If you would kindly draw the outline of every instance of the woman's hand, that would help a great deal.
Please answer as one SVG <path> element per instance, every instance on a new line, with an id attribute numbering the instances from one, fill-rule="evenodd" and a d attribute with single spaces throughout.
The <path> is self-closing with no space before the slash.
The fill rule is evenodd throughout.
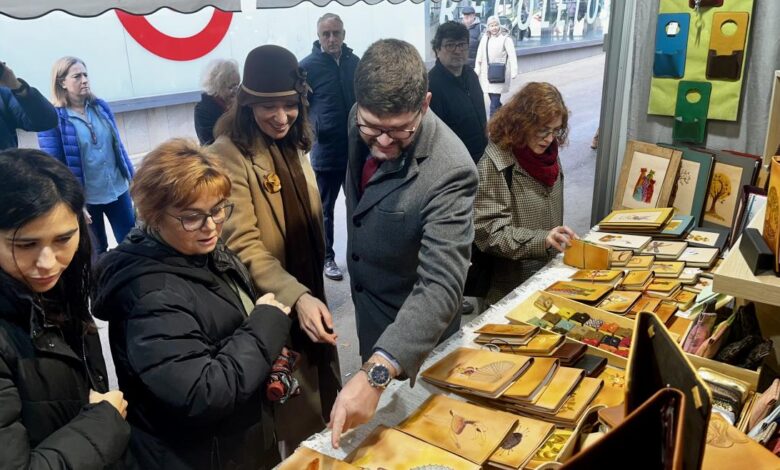
<path id="1" fill-rule="evenodd" d="M 128 402 L 123 398 L 123 394 L 121 391 L 117 390 L 110 391 L 106 393 L 100 393 L 94 390 L 90 390 L 89 397 L 89 403 L 93 404 L 105 401 L 112 405 L 123 418 L 126 418 Z"/>
<path id="2" fill-rule="evenodd" d="M 336 333 L 329 333 L 328 330 L 333 331 L 333 323 L 332 316 L 326 305 L 318 299 L 305 292 L 298 300 L 295 305 L 301 328 L 309 337 L 314 342 L 331 344 L 335 346 L 337 337 Z"/>
<path id="3" fill-rule="evenodd" d="M 267 305 L 275 307 L 283 311 L 287 315 L 289 315 L 291 311 L 290 307 L 286 306 L 275 299 L 275 295 L 272 293 L 267 293 L 259 298 L 256 302 L 256 305 Z"/>
<path id="4" fill-rule="evenodd" d="M 547 235 L 545 239 L 545 249 L 554 248 L 560 252 L 563 252 L 570 244 L 571 240 L 579 238 L 575 232 L 570 228 L 566 226 L 559 226 L 552 229 Z"/>

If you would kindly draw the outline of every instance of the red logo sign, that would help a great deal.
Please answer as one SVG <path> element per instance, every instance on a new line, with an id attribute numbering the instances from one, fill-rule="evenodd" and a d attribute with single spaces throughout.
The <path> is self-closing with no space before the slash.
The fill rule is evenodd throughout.
<path id="1" fill-rule="evenodd" d="M 150 52 L 166 59 L 178 61 L 190 61 L 204 56 L 216 48 L 224 38 L 227 33 L 233 17 L 232 12 L 225 12 L 215 9 L 210 20 L 203 30 L 193 36 L 181 38 L 170 36 L 158 30 L 143 16 L 132 15 L 116 9 L 116 13 L 121 23 L 133 39 Z"/>

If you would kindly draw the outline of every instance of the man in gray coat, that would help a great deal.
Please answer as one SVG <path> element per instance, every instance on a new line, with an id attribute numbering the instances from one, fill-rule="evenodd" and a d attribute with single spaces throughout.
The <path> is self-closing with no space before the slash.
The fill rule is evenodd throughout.
<path id="1" fill-rule="evenodd" d="M 424 63 L 412 44 L 388 38 L 372 44 L 359 63 L 355 79 L 356 105 L 349 116 L 349 138 L 346 192 L 348 231 L 348 264 L 357 323 L 360 353 L 365 363 L 339 394 L 331 414 L 332 442 L 337 447 L 341 432 L 366 422 L 373 416 L 381 393 L 394 377 L 408 377 L 413 385 L 421 364 L 436 344 L 459 329 L 459 312 L 473 237 L 472 209 L 477 186 L 477 173 L 469 152 L 461 141 L 429 108 L 431 97 Z"/>

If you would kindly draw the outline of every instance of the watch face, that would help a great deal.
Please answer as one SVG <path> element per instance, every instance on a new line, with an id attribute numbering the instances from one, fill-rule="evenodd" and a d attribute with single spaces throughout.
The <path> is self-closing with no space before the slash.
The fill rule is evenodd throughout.
<path id="1" fill-rule="evenodd" d="M 390 374 L 388 368 L 382 365 L 376 365 L 371 368 L 370 373 L 370 377 L 372 382 L 379 385 L 384 385 L 388 383 L 390 379 Z"/>

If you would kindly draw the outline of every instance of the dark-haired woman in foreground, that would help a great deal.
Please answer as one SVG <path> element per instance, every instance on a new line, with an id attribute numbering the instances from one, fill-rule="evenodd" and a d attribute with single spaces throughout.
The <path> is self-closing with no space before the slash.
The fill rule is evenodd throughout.
<path id="1" fill-rule="evenodd" d="M 130 428 L 124 419 L 128 405 L 120 391 L 108 391 L 107 376 L 97 329 L 88 310 L 91 249 L 84 212 L 84 198 L 80 184 L 65 166 L 39 150 L 15 149 L 0 153 L 0 173 L 4 176 L 0 189 L 0 467 L 19 469 L 89 469 L 120 468 L 130 434 Z"/>

